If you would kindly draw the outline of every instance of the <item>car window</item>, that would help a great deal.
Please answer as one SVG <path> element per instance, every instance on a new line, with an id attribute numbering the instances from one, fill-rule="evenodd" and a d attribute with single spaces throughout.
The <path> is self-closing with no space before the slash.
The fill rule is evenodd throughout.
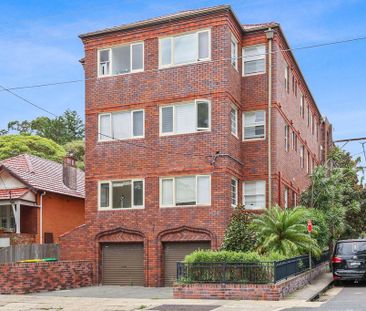
<path id="1" fill-rule="evenodd" d="M 338 255 L 349 255 L 362 253 L 366 253 L 366 242 L 348 242 L 346 243 L 341 243 L 337 244 L 336 253 Z"/>

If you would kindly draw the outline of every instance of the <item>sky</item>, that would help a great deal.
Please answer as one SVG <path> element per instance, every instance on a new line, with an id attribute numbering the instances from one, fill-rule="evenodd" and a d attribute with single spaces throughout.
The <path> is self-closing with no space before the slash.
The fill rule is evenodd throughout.
<path id="1" fill-rule="evenodd" d="M 366 36 L 366 1 L 362 0 L 248 0 L 174 1 L 110 0 L 106 1 L 94 0 L 0 0 L 0 42 L 0 84 L 6 87 L 14 87 L 83 79 L 83 70 L 78 60 L 83 57 L 83 47 L 78 35 L 87 32 L 146 19 L 185 10 L 212 6 L 220 4 L 230 4 L 242 23 L 279 22 L 292 48 Z M 366 137 L 366 97 L 362 96 L 366 85 L 366 59 L 365 55 L 366 39 L 347 43 L 318 48 L 299 50 L 294 52 L 296 58 L 313 95 L 321 111 L 334 124 L 334 138 Z M 62 85 L 20 90 L 16 93 L 56 114 L 61 114 L 67 109 L 77 110 L 81 116 L 84 112 L 84 86 L 82 82 Z M 0 129 L 5 128 L 10 120 L 28 120 L 46 114 L 6 92 L 0 90 Z M 363 156 L 363 165 L 366 165 L 360 142 L 346 144 L 345 149 L 358 156 Z"/>

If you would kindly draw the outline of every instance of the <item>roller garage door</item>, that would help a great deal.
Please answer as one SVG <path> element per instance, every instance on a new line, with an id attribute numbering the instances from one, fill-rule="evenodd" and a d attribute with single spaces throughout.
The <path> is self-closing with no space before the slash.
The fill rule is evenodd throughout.
<path id="1" fill-rule="evenodd" d="M 111 244 L 102 244 L 102 261 L 103 285 L 141 286 L 144 286 L 144 249 L 142 243 L 135 243 L 121 244 L 111 243 Z"/>
<path id="2" fill-rule="evenodd" d="M 210 249 L 210 242 L 165 242 L 164 245 L 164 286 L 172 286 L 176 279 L 176 262 L 184 260 L 185 256 L 191 253 L 196 250 L 201 249 Z"/>

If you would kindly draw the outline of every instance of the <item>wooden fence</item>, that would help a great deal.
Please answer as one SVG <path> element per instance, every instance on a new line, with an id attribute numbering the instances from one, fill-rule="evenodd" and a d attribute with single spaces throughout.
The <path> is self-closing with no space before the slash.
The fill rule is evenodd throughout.
<path id="1" fill-rule="evenodd" d="M 37 259 L 50 258 L 55 258 L 59 259 L 59 244 L 30 244 L 28 245 L 15 245 L 7 247 L 0 249 L 0 264 L 7 263 L 14 263 L 21 260 Z"/>

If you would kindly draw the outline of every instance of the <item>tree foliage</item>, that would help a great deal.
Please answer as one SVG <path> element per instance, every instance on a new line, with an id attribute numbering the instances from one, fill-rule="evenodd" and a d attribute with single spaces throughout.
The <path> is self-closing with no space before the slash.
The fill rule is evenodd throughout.
<path id="1" fill-rule="evenodd" d="M 6 135 L 4 136 L 0 136 L 0 160 L 1 160 L 25 153 L 37 156 L 55 161 L 61 162 L 66 153 L 63 147 L 59 145 L 52 140 L 37 136 L 25 135 Z"/>
<path id="2" fill-rule="evenodd" d="M 80 117 L 76 111 L 66 110 L 63 115 L 51 119 L 47 117 L 39 117 L 33 120 L 29 121 L 28 120 L 22 121 L 15 120 L 8 123 L 8 129 L 0 131 L 3 135 L 8 134 L 11 132 L 15 132 L 21 134 L 32 134 L 51 139 L 57 143 L 62 145 L 75 140 L 82 140 L 84 137 L 84 125 Z"/>
<path id="3" fill-rule="evenodd" d="M 262 214 L 253 219 L 252 226 L 256 233 L 257 239 L 257 248 L 260 253 L 268 253 L 275 252 L 287 256 L 294 256 L 303 254 L 311 251 L 315 255 L 319 255 L 321 251 L 316 240 L 307 233 L 307 224 L 306 220 L 308 215 L 307 209 L 301 207 L 297 207 L 290 209 L 282 209 L 279 205 L 268 209 Z M 317 228 L 314 226 L 314 234 L 317 235 Z"/>
<path id="4" fill-rule="evenodd" d="M 302 204 L 308 207 L 315 208 L 323 213 L 329 234 L 329 246 L 331 250 L 335 241 L 342 237 L 356 237 L 358 230 L 358 236 L 362 232 L 355 226 L 355 222 L 360 215 L 361 211 L 362 188 L 358 181 L 358 166 L 359 160 L 354 161 L 349 154 L 336 147 L 331 150 L 326 165 L 318 166 L 314 171 L 311 177 L 311 183 L 307 190 L 302 195 L 301 200 Z M 350 233 L 345 235 L 346 231 Z"/>
<path id="5" fill-rule="evenodd" d="M 243 206 L 237 206 L 233 212 L 229 225 L 225 233 L 224 239 L 222 244 L 221 249 L 229 251 L 238 251 L 245 252 L 253 250 L 255 244 L 256 238 L 254 230 L 250 226 L 252 215 L 246 212 Z"/>

